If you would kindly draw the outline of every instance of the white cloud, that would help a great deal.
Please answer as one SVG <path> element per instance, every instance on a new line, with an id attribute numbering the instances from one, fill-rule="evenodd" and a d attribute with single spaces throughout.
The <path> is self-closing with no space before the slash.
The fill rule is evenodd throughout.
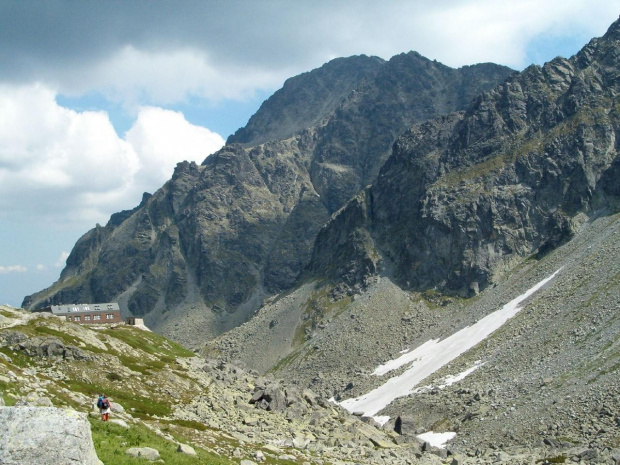
<path id="1" fill-rule="evenodd" d="M 279 87 L 286 75 L 288 68 L 275 70 L 268 66 L 253 66 L 246 63 L 234 64 L 213 63 L 205 51 L 188 48 L 169 50 L 143 50 L 129 45 L 115 51 L 105 59 L 90 66 L 76 69 L 62 70 L 55 81 L 60 92 L 66 95 L 79 95 L 92 90 L 103 93 L 112 101 L 119 102 L 132 113 L 144 102 L 159 105 L 167 105 L 185 101 L 193 95 L 213 102 L 225 99 L 242 100 L 252 95 L 259 89 Z"/>
<path id="2" fill-rule="evenodd" d="M 591 1 L 567 0 L 521 0 L 517 2 L 498 2 L 494 0 L 478 0 L 466 2 L 457 2 L 449 7 L 436 10 L 425 16 L 416 32 L 417 43 L 423 44 L 420 52 L 452 66 L 458 66 L 488 61 L 505 64 L 520 69 L 530 64 L 526 60 L 526 49 L 531 41 L 544 33 L 551 37 L 573 37 L 579 34 L 584 34 L 589 38 L 596 34 L 602 34 L 616 18 L 620 2 L 596 0 Z"/>
<path id="3" fill-rule="evenodd" d="M 16 87 L 0 85 L 0 216 L 25 215 L 42 224 L 46 222 L 74 224 L 85 230 L 93 226 L 95 222 L 105 222 L 112 212 L 134 207 L 138 203 L 144 190 L 152 192 L 162 186 L 171 176 L 176 163 L 185 160 L 201 161 L 208 155 L 222 146 L 224 142 L 220 136 L 206 129 L 192 125 L 179 113 L 151 107 L 141 109 L 134 125 L 127 134 L 127 139 L 121 138 L 115 132 L 105 112 L 78 112 L 59 106 L 55 101 L 55 93 L 42 85 Z"/>
<path id="4" fill-rule="evenodd" d="M 69 253 L 65 251 L 62 251 L 58 259 L 54 265 L 57 268 L 64 268 L 65 264 L 66 266 L 66 261 L 69 256 Z"/>
<path id="5" fill-rule="evenodd" d="M 37 264 L 36 267 L 37 271 L 46 271 L 47 269 L 47 267 L 45 265 L 41 264 Z"/>
<path id="6" fill-rule="evenodd" d="M 109 30 L 96 24 L 87 33 L 82 45 L 70 28 L 61 39 L 57 37 L 57 24 L 36 33 L 51 34 L 51 39 L 71 41 L 71 46 L 48 49 L 46 54 L 33 60 L 37 72 L 32 74 L 66 95 L 82 95 L 90 90 L 99 93 L 133 111 L 145 104 L 162 106 L 185 101 L 192 96 L 214 101 L 225 99 L 243 99 L 261 89 L 276 89 L 288 77 L 321 65 L 332 58 L 357 54 L 377 55 L 386 59 L 396 54 L 413 50 L 452 66 L 492 61 L 520 69 L 528 65 L 526 51 L 529 43 L 543 35 L 553 38 L 591 37 L 602 34 L 617 17 L 620 0 L 520 0 L 516 2 L 499 2 L 495 0 L 456 0 L 439 2 L 430 0 L 392 0 L 379 3 L 369 0 L 362 1 L 318 2 L 308 5 L 291 2 L 253 5 L 242 2 L 230 2 L 217 6 L 218 14 L 210 14 L 214 6 L 195 5 L 185 9 L 173 9 L 162 17 L 136 16 L 127 21 L 109 22 Z M 70 20 L 61 12 L 56 12 L 59 22 Z M 116 34 L 124 40 L 109 40 Z M 127 24 L 140 33 L 132 34 Z M 6 73 L 13 72 L 8 62 Z M 109 39 L 101 43 L 99 35 Z M 48 59 L 50 52 L 57 60 Z M 6 56 L 22 56 L 15 52 Z M 159 21 L 166 27 L 156 27 Z M 107 12 L 115 17 L 118 12 Z"/>
<path id="7" fill-rule="evenodd" d="M 0 274 L 19 273 L 25 272 L 27 271 L 27 267 L 20 265 L 11 265 L 7 266 L 0 266 Z"/>
<path id="8" fill-rule="evenodd" d="M 161 183 L 170 178 L 177 163 L 182 160 L 193 160 L 201 162 L 209 155 L 222 147 L 225 141 L 220 135 L 205 128 L 189 124 L 181 113 L 154 107 L 145 107 L 140 109 L 137 120 L 125 136 L 126 141 L 130 144 L 138 155 L 140 162 L 140 169 L 137 177 L 141 179 L 143 184 L 152 183 Z"/>

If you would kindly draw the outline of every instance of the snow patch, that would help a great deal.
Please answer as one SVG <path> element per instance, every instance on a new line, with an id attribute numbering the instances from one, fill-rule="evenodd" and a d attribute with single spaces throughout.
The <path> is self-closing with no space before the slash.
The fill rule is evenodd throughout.
<path id="1" fill-rule="evenodd" d="M 447 442 L 455 437 L 457 433 L 453 432 L 435 433 L 431 431 L 417 436 L 420 439 L 424 441 L 429 443 L 431 446 L 443 449 L 445 448 Z"/>
<path id="2" fill-rule="evenodd" d="M 556 276 L 561 268 L 550 276 L 541 281 L 521 295 L 504 305 L 501 309 L 486 316 L 472 326 L 464 328 L 443 340 L 436 339 L 428 341 L 414 350 L 403 355 L 378 367 L 373 374 L 380 376 L 410 363 L 409 368 L 401 375 L 390 378 L 381 386 L 361 396 L 342 401 L 340 405 L 350 412 L 363 412 L 367 416 L 374 416 L 397 398 L 409 395 L 420 382 L 453 360 L 485 339 L 520 311 L 519 304 L 536 292 Z M 443 383 L 453 383 L 463 378 L 480 366 L 478 366 L 452 378 Z"/>
<path id="3" fill-rule="evenodd" d="M 389 421 L 390 417 L 391 416 L 373 416 L 372 418 L 378 423 L 382 426 L 383 426 Z"/>
<path id="4" fill-rule="evenodd" d="M 408 351 L 396 359 L 389 361 L 384 364 L 377 367 L 372 374 L 378 376 L 382 375 L 397 369 L 406 364 L 419 361 L 424 357 L 435 350 L 439 339 L 433 339 L 426 342 L 411 352 Z"/>
<path id="5" fill-rule="evenodd" d="M 440 389 L 442 389 L 462 380 L 469 375 L 475 371 L 483 365 L 485 364 L 481 360 L 477 360 L 473 366 L 466 370 L 456 375 L 449 375 L 445 377 L 442 381 L 437 387 Z"/>

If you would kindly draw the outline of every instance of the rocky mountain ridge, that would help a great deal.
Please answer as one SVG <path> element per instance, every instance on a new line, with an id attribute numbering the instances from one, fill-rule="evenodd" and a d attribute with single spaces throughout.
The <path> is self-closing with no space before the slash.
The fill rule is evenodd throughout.
<path id="1" fill-rule="evenodd" d="M 393 153 L 370 188 L 358 195 L 319 234 L 310 267 L 320 277 L 329 273 L 337 281 L 343 276 L 354 286 L 368 280 L 368 275 L 378 271 L 377 256 L 390 264 L 395 279 L 405 288 L 418 290 L 433 289 L 470 297 L 500 278 L 502 274 L 531 254 L 541 255 L 570 239 L 578 226 L 576 218 L 581 214 L 588 216 L 617 211 L 618 139 L 618 84 L 620 36 L 616 22 L 602 39 L 594 39 L 572 59 L 557 58 L 541 67 L 533 66 L 512 76 L 492 91 L 482 94 L 465 113 L 448 115 L 413 127 L 395 143 Z M 359 276 L 347 278 L 353 262 Z"/>
<path id="2" fill-rule="evenodd" d="M 448 449 L 459 456 L 470 456 L 474 463 L 533 463 L 537 459 L 563 456 L 566 462 L 616 464 L 608 455 L 620 446 L 620 410 L 617 380 L 620 357 L 620 284 L 619 249 L 620 219 L 617 213 L 583 223 L 573 239 L 540 259 L 530 258 L 498 284 L 482 291 L 474 298 L 465 299 L 433 293 L 405 291 L 383 274 L 354 296 L 335 301 L 329 298 L 331 287 L 315 280 L 262 308 L 255 318 L 206 345 L 204 355 L 223 357 L 296 382 L 299 387 L 311 387 L 317 394 L 341 401 L 367 395 L 407 369 L 380 376 L 373 374 L 379 366 L 433 340 L 444 340 L 463 329 L 470 327 L 559 269 L 557 277 L 524 303 L 522 311 L 489 337 L 424 380 L 411 395 L 399 398 L 377 414 L 391 417 L 385 428 L 396 428 L 399 417 L 401 435 L 413 438 L 415 431 L 456 432 L 456 438 L 448 443 Z M 447 380 L 474 367 L 479 367 L 465 378 L 448 385 Z"/>
<path id="3" fill-rule="evenodd" d="M 23 301 L 26 308 L 38 308 L 50 304 L 79 301 L 119 301 L 122 309 L 143 317 L 154 329 L 193 346 L 246 322 L 268 297 L 292 288 L 310 260 L 316 234 L 334 211 L 374 178 L 389 153 L 391 144 L 411 123 L 462 107 L 483 89 L 489 89 L 513 72 L 507 68 L 490 64 L 453 69 L 411 52 L 384 62 L 376 58 L 360 57 L 336 60 L 312 72 L 293 78 L 261 107 L 245 129 L 230 138 L 231 143 L 199 165 L 185 162 L 178 165 L 171 180 L 134 210 L 114 215 L 107 225 L 90 230 L 77 242 L 57 283 Z M 265 137 L 289 137 L 262 143 Z M 279 124 L 283 119 L 290 122 L 289 127 Z"/>
<path id="4" fill-rule="evenodd" d="M 616 463 L 615 451 L 620 444 L 618 393 L 620 264 L 618 204 L 618 92 L 620 56 L 620 22 L 615 22 L 604 37 L 592 41 L 572 59 L 557 58 L 543 67 L 530 67 L 480 98 L 467 110 L 416 125 L 395 143 L 393 153 L 372 185 L 354 197 L 319 233 L 308 273 L 299 287 L 270 301 L 250 321 L 207 344 L 203 353 L 237 360 L 342 401 L 366 395 L 393 378 L 373 374 L 378 366 L 436 340 L 444 340 L 472 326 L 559 269 L 557 277 L 524 304 L 524 308 L 493 335 L 425 379 L 424 384 L 378 413 L 415 431 L 417 427 L 438 432 L 457 432 L 451 447 L 481 463 L 533 463 L 533 457 L 545 450 L 550 463 Z M 475 366 L 479 367 L 464 379 L 450 386 L 444 381 Z"/>

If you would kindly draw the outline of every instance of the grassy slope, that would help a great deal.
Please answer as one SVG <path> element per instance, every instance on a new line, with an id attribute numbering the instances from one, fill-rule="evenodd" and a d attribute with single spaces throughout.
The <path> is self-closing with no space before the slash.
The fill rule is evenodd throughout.
<path id="1" fill-rule="evenodd" d="M 92 399 L 100 392 L 106 392 L 110 398 L 119 403 L 137 419 L 143 420 L 132 422 L 129 429 L 113 424 L 101 422 L 97 415 L 90 418 L 93 441 L 99 458 L 106 464 L 123 464 L 144 463 L 143 459 L 130 457 L 124 453 L 129 447 L 151 447 L 157 449 L 166 464 L 234 464 L 230 459 L 216 455 L 198 447 L 194 447 L 198 455 L 194 457 L 176 452 L 177 446 L 174 442 L 165 440 L 147 425 L 159 425 L 159 417 L 169 414 L 174 399 L 170 397 L 149 395 L 149 388 L 158 389 L 156 382 L 166 372 L 183 376 L 182 371 L 175 364 L 176 357 L 191 357 L 193 353 L 159 335 L 142 331 L 132 327 L 119 327 L 115 329 L 93 330 L 49 318 L 36 318 L 8 329 L 31 336 L 56 337 L 65 344 L 78 347 L 88 355 L 96 355 L 100 361 L 55 362 L 48 359 L 32 358 L 20 352 L 13 352 L 7 347 L 0 348 L 0 352 L 9 357 L 11 361 L 0 358 L 0 392 L 7 406 L 15 405 L 18 397 L 22 397 L 30 391 L 25 375 L 31 368 L 39 372 L 38 378 L 45 387 L 55 406 L 70 407 L 80 411 L 90 410 L 73 395 L 78 392 Z M 205 425 L 172 420 L 161 430 L 178 441 L 188 443 L 190 438 Z M 68 377 L 62 381 L 43 374 L 62 366 L 61 370 Z M 106 351 L 88 342 L 89 338 L 94 336 L 106 345 Z M 15 317 L 17 313 L 6 309 L 1 310 L 4 317 Z M 127 377 L 123 365 L 136 373 Z M 198 387 L 188 379 L 187 385 L 194 389 Z M 23 380 L 7 376 L 11 371 Z M 188 396 L 192 393 L 189 389 L 181 395 Z M 81 338 L 80 333 L 89 337 Z M 101 360 L 109 361 L 102 365 Z"/>

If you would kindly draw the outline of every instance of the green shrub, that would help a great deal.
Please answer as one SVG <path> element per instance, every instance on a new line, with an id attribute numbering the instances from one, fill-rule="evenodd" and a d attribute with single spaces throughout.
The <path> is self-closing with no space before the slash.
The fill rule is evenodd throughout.
<path id="1" fill-rule="evenodd" d="M 567 457 L 563 455 L 560 455 L 555 457 L 542 459 L 537 460 L 536 463 L 544 463 L 542 464 L 549 463 L 553 464 L 558 463 L 565 463 L 567 458 Z"/>

